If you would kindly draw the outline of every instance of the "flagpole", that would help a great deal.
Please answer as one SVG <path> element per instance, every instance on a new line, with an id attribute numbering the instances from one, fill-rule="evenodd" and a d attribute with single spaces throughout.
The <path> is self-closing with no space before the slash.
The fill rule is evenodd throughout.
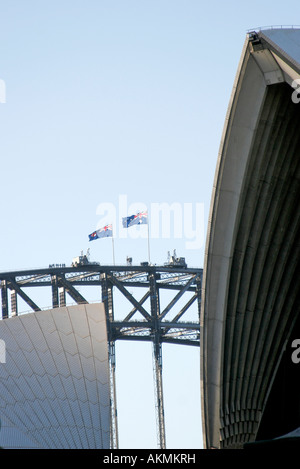
<path id="1" fill-rule="evenodd" d="M 147 221 L 148 229 L 147 227 L 148 237 L 148 259 L 150 265 L 150 241 L 149 237 L 150 239 L 149 232 L 149 224 L 148 211 L 147 213 Z"/>
<path id="2" fill-rule="evenodd" d="M 114 243 L 114 234 L 112 229 L 112 244 L 113 260 L 113 265 L 115 265 L 115 258 Z"/>

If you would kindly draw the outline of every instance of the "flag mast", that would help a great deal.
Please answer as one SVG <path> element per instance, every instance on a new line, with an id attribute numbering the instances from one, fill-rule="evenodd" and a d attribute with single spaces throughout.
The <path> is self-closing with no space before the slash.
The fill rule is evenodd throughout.
<path id="1" fill-rule="evenodd" d="M 148 210 L 147 212 L 147 225 L 148 241 L 148 259 L 150 265 L 150 242 L 149 229 L 149 225 Z"/>
<path id="2" fill-rule="evenodd" d="M 115 267 L 115 257 L 114 244 L 114 240 L 113 225 L 112 228 L 112 246 L 113 260 L 113 264 Z"/>

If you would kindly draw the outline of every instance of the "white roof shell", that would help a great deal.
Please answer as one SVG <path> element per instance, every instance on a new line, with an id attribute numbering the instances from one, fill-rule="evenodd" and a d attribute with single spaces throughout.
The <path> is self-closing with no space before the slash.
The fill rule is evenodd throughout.
<path id="1" fill-rule="evenodd" d="M 206 448 L 238 447 L 255 437 L 269 389 L 276 370 L 275 364 L 262 367 L 262 356 L 268 344 L 265 340 L 274 309 L 258 308 L 263 298 L 259 288 L 267 278 L 271 285 L 273 273 L 271 259 L 275 258 L 273 265 L 287 282 L 291 281 L 284 271 L 289 253 L 280 262 L 279 257 L 284 251 L 273 250 L 280 212 L 287 213 L 287 208 L 280 205 L 282 199 L 278 189 L 271 191 L 281 177 L 275 172 L 281 160 L 276 149 L 283 141 L 284 161 L 291 166 L 295 160 L 299 161 L 299 146 L 292 149 L 293 135 L 299 134 L 300 105 L 292 102 L 296 79 L 300 79 L 300 29 L 269 29 L 247 36 L 243 49 L 226 117 L 218 158 L 211 202 L 204 265 L 201 316 L 201 381 L 204 442 Z M 281 228 L 287 238 L 281 241 L 294 250 L 294 239 L 288 240 L 288 230 L 296 234 L 296 227 L 291 227 L 300 213 L 292 213 Z M 277 357 L 284 346 L 283 336 L 278 335 L 278 348 L 273 352 Z M 294 112 L 294 123 L 279 129 L 279 122 L 286 122 Z M 278 285 L 276 292 L 268 287 L 269 302 L 279 290 Z M 286 174 L 286 180 L 282 175 L 284 188 L 293 183 Z M 268 384 L 264 389 L 261 383 L 261 368 Z M 294 198 L 286 201 L 289 207 L 294 203 Z"/>
<path id="2" fill-rule="evenodd" d="M 0 417 L 1 421 L 0 446 L 6 449 L 71 449 L 110 448 L 110 395 L 106 322 L 103 304 L 85 304 L 25 314 L 0 321 L 0 336 L 5 345 L 5 363 L 0 363 Z"/>

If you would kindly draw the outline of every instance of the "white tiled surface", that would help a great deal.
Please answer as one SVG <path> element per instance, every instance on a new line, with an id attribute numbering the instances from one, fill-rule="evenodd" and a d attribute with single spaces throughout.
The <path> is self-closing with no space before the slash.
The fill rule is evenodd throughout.
<path id="1" fill-rule="evenodd" d="M 53 309 L 0 320 L 0 338 L 5 341 L 6 351 L 6 363 L 0 363 L 0 447 L 9 448 L 109 448 L 110 411 L 108 353 L 105 315 L 103 304 L 89 304 Z"/>

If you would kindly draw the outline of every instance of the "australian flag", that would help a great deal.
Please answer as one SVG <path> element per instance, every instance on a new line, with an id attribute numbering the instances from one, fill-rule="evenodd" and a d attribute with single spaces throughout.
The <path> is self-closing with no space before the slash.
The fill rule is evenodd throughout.
<path id="1" fill-rule="evenodd" d="M 145 212 L 140 212 L 135 215 L 130 215 L 132 216 L 125 217 L 122 219 L 123 227 L 126 228 L 130 227 L 134 225 L 147 224 L 148 222 L 148 215 L 147 211 Z"/>
<path id="2" fill-rule="evenodd" d="M 99 238 L 112 237 L 112 226 L 113 225 L 109 224 L 100 229 L 95 231 L 89 235 L 89 241 L 95 240 Z"/>

